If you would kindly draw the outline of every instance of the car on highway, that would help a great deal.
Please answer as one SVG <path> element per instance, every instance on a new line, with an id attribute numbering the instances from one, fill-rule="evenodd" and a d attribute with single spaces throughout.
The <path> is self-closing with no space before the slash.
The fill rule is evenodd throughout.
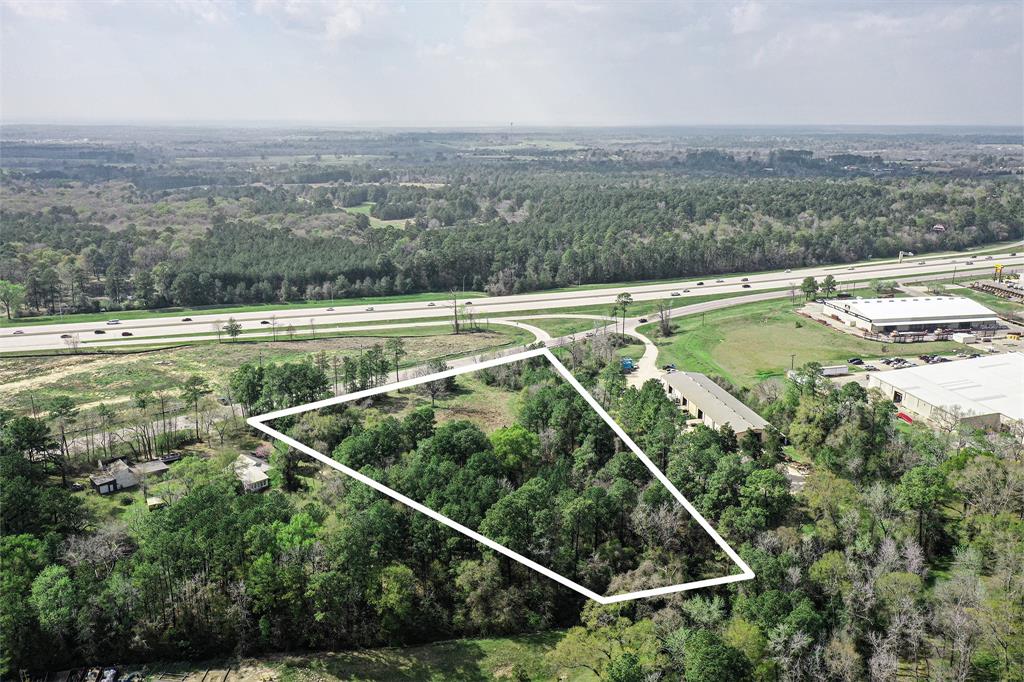
<path id="1" fill-rule="evenodd" d="M 370 306 L 364 309 L 367 311 L 374 311 L 374 307 L 372 306 Z"/>
<path id="2" fill-rule="evenodd" d="M 188 317 L 186 317 L 181 319 L 181 322 L 191 322 L 193 321 L 192 318 Z"/>
<path id="3" fill-rule="evenodd" d="M 993 260 L 993 256 L 989 255 L 990 256 L 986 256 L 985 260 Z"/>
<path id="4" fill-rule="evenodd" d="M 16 330 L 12 333 L 15 335 L 20 335 L 24 334 L 24 331 L 22 330 Z"/>
<path id="5" fill-rule="evenodd" d="M 741 279 L 742 282 L 746 282 L 749 281 L 749 278 L 745 277 Z"/>
<path id="6" fill-rule="evenodd" d="M 974 261 L 966 261 L 965 263 L 966 265 L 970 265 L 974 264 Z"/>
<path id="7" fill-rule="evenodd" d="M 718 279 L 717 278 L 716 283 L 722 283 L 725 281 L 722 279 Z"/>
<path id="8" fill-rule="evenodd" d="M 684 293 L 688 293 L 691 291 L 688 289 L 683 289 Z"/>
<path id="9" fill-rule="evenodd" d="M 72 335 L 70 334 L 63 334 L 59 337 L 62 339 L 68 339 L 72 338 Z"/>
<path id="10" fill-rule="evenodd" d="M 326 309 L 328 313 L 329 312 L 334 312 L 336 308 L 330 307 Z"/>
<path id="11" fill-rule="evenodd" d="M 266 320 L 263 320 L 259 323 L 262 325 L 268 325 L 272 324 L 270 322 Z"/>
<path id="12" fill-rule="evenodd" d="M 1008 255 L 1012 257 L 1018 256 L 1016 252 L 1012 252 Z"/>
<path id="13" fill-rule="evenodd" d="M 751 286 L 750 284 L 742 284 L 741 287 L 742 288 L 748 289 L 752 287 Z"/>
<path id="14" fill-rule="evenodd" d="M 118 325 L 121 323 L 119 319 L 111 319 L 106 322 L 107 325 Z"/>
<path id="15" fill-rule="evenodd" d="M 789 268 L 788 268 L 784 271 L 787 273 L 789 273 L 793 271 Z"/>
<path id="16" fill-rule="evenodd" d="M 852 266 L 847 268 L 848 271 L 853 271 L 855 268 Z"/>
<path id="17" fill-rule="evenodd" d="M 699 286 L 703 286 L 704 284 L 704 282 L 702 281 L 700 281 L 696 284 Z"/>
<path id="18" fill-rule="evenodd" d="M 927 264 L 926 263 L 926 261 L 922 260 L 923 261 L 919 261 L 918 264 L 923 265 Z"/>
<path id="19" fill-rule="evenodd" d="M 436 305 L 437 304 L 433 301 L 431 301 L 427 303 L 427 307 L 435 307 Z"/>
<path id="20" fill-rule="evenodd" d="M 101 335 L 106 333 L 105 330 L 99 329 L 95 330 L 94 329 L 94 334 Z"/>
<path id="21" fill-rule="evenodd" d="M 676 297 L 681 295 L 680 292 L 676 291 L 672 291 L 674 292 L 671 292 L 671 296 Z"/>
<path id="22" fill-rule="evenodd" d="M 473 302 L 471 301 L 467 301 L 466 300 L 465 305 L 473 305 Z"/>
<path id="23" fill-rule="evenodd" d="M 129 331 L 123 331 L 121 334 L 122 337 L 129 337 L 133 336 L 133 333 Z"/>

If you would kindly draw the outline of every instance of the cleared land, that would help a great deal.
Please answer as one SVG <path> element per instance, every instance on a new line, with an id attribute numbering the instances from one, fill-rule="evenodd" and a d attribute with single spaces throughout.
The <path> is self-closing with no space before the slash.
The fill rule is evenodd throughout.
<path id="1" fill-rule="evenodd" d="M 369 218 L 371 227 L 404 227 L 406 223 L 409 219 L 383 220 L 372 216 L 370 212 L 375 204 L 372 202 L 365 202 L 359 205 L 350 207 L 344 207 L 344 211 L 351 214 L 364 214 Z"/>
<path id="2" fill-rule="evenodd" d="M 351 355 L 383 341 L 380 337 L 362 335 L 303 341 L 202 343 L 146 353 L 114 353 L 99 355 L 66 355 L 0 359 L 0 385 L 4 386 L 0 401 L 0 407 L 31 413 L 33 399 L 38 410 L 56 395 L 73 395 L 80 407 L 90 407 L 102 402 L 115 403 L 126 400 L 138 390 L 176 391 L 187 377 L 193 374 L 204 376 L 221 392 L 229 374 L 242 363 L 262 358 L 264 362 L 282 362 L 308 359 L 322 351 L 332 355 Z M 408 354 L 402 363 L 414 366 L 432 358 L 471 354 L 498 347 L 516 345 L 532 339 L 532 335 L 512 329 L 453 335 L 447 327 L 427 327 L 402 331 Z"/>
<path id="3" fill-rule="evenodd" d="M 704 316 L 696 315 L 674 321 L 675 334 L 667 339 L 659 336 L 656 323 L 645 325 L 638 330 L 653 340 L 659 349 L 658 364 L 674 363 L 680 369 L 720 375 L 739 385 L 751 385 L 769 377 L 782 375 L 791 365 L 798 366 L 810 362 L 826 364 L 844 363 L 850 357 L 876 358 L 900 355 L 950 352 L 962 346 L 952 342 L 905 344 L 883 344 L 836 331 L 797 313 L 796 308 L 789 300 L 772 300 L 710 312 Z"/>

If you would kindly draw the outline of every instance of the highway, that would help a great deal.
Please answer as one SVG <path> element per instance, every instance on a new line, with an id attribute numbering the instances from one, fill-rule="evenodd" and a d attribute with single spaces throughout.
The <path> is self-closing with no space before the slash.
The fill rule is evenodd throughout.
<path id="1" fill-rule="evenodd" d="M 910 279 L 943 273 L 989 274 L 996 262 L 1011 270 L 1024 266 L 1024 244 L 1019 255 L 1010 256 L 1019 247 L 1013 244 L 1004 252 L 982 255 L 956 254 L 908 257 L 901 263 L 893 261 L 876 261 L 730 276 L 709 276 L 703 279 L 686 279 L 667 283 L 586 288 L 459 300 L 478 319 L 520 317 L 528 314 L 547 313 L 557 317 L 559 309 L 596 305 L 611 306 L 618 294 L 628 291 L 636 302 L 670 298 L 678 308 L 686 305 L 686 299 L 700 296 L 766 292 L 771 290 L 796 288 L 798 296 L 800 281 L 809 276 L 821 279 L 830 274 L 840 283 L 885 279 Z M 361 324 L 352 331 L 369 326 L 437 320 L 441 324 L 452 317 L 451 302 L 440 297 L 434 302 L 427 301 L 366 305 L 337 305 L 333 308 L 271 309 L 254 312 L 206 314 L 186 314 L 181 317 L 158 317 L 124 321 L 115 325 L 99 322 L 78 322 L 8 327 L 0 330 L 0 353 L 61 349 L 67 348 L 68 340 L 61 335 L 77 336 L 82 349 L 208 339 L 232 316 L 245 330 L 265 336 L 284 335 L 286 326 L 307 327 L 312 319 L 319 331 L 337 331 L 339 325 Z M 745 296 L 726 305 L 733 305 L 749 298 Z M 132 337 L 121 337 L 127 331 Z"/>

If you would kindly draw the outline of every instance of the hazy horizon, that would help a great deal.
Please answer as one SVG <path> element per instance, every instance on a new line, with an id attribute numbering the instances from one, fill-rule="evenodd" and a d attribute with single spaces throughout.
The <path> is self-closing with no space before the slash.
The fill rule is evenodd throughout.
<path id="1" fill-rule="evenodd" d="M 550 2 L 426 4 L 353 0 L 329 2 L 176 0 L 158 3 L 66 2 L 47 0 L 0 1 L 0 118 L 4 125 L 86 125 L 387 128 L 524 128 L 803 127 L 1019 127 L 1024 121 L 1024 70 L 1021 49 L 1024 13 L 1020 1 L 955 4 L 950 2 L 888 3 L 854 2 L 614 3 Z"/>

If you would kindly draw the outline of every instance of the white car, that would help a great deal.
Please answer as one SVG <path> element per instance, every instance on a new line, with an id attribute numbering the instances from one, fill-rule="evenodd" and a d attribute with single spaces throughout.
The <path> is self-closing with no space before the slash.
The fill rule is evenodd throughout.
<path id="1" fill-rule="evenodd" d="M 787 273 L 789 273 L 793 271 L 789 268 L 788 268 L 784 271 Z"/>
<path id="2" fill-rule="evenodd" d="M 427 307 L 435 307 L 436 305 L 437 304 L 433 301 L 429 301 L 431 302 L 428 302 Z"/>
<path id="3" fill-rule="evenodd" d="M 372 306 L 368 307 L 365 310 L 369 312 L 370 311 L 374 311 L 374 307 Z"/>
<path id="4" fill-rule="evenodd" d="M 13 333 L 13 335 L 20 335 L 24 334 L 24 331 L 22 330 L 15 330 Z"/>
<path id="5" fill-rule="evenodd" d="M 118 319 L 111 319 L 106 322 L 107 325 L 118 325 L 120 324 L 120 320 Z"/>
<path id="6" fill-rule="evenodd" d="M 676 291 L 672 291 L 671 296 L 676 297 L 681 295 L 680 292 Z"/>

